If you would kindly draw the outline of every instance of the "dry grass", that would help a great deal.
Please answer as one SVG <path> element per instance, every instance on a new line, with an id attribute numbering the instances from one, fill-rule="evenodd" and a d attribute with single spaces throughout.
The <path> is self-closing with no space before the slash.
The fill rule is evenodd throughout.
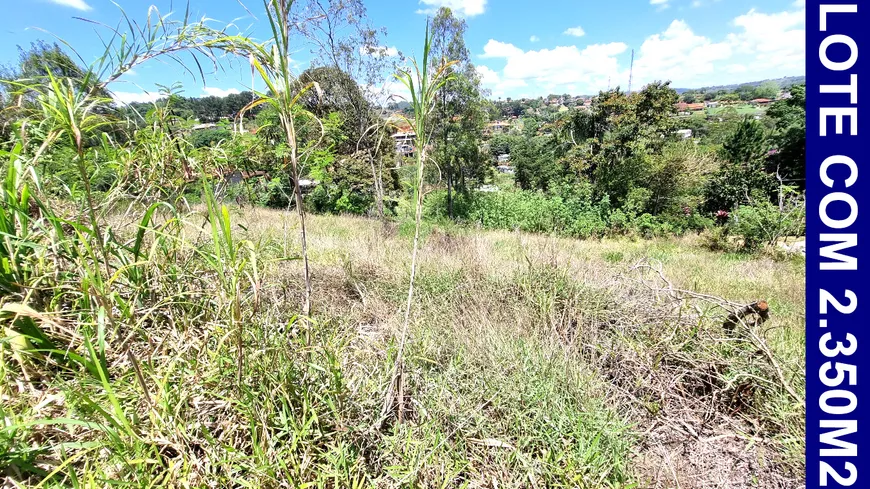
<path id="1" fill-rule="evenodd" d="M 605 367 L 609 355 L 623 355 L 629 346 L 637 370 L 632 381 L 648 384 L 638 390 L 658 389 L 676 404 L 692 401 L 725 404 L 702 408 L 722 417 L 711 425 L 709 412 L 677 413 L 676 427 L 649 415 L 649 406 L 640 406 L 617 385 L 609 398 L 613 408 L 646 437 L 638 442 L 637 465 L 665 485 L 679 481 L 681 487 L 749 487 L 761 481 L 773 488 L 798 484 L 803 447 L 803 408 L 779 388 L 756 387 L 752 375 L 770 376 L 770 382 L 777 382 L 767 359 L 759 355 L 756 345 L 730 347 L 724 354 L 718 346 L 728 341 L 717 328 L 726 310 L 705 304 L 703 318 L 691 311 L 698 304 L 688 300 L 675 306 L 682 311 L 678 320 L 673 317 L 673 304 L 661 293 L 652 293 L 624 276 L 631 266 L 644 258 L 657 260 L 674 287 L 745 304 L 761 299 L 770 302 L 773 320 L 763 325 L 763 340 L 784 372 L 788 383 L 803 396 L 804 331 L 803 261 L 779 257 L 713 253 L 701 248 L 696 238 L 628 241 L 584 241 L 506 232 L 480 232 L 452 227 L 430 229 L 422 256 L 421 273 L 435 282 L 445 282 L 445 289 L 432 291 L 435 301 L 422 300 L 417 311 L 420 330 L 430 329 L 427 317 L 448 317 L 455 327 L 448 334 L 474 344 L 490 336 L 520 338 L 542 331 L 565 342 L 565 323 L 619 322 L 618 340 L 591 337 L 611 350 L 584 357 L 574 336 L 568 355 L 579 368 L 613 382 L 608 369 L 625 372 L 631 370 L 626 363 Z M 407 269 L 408 239 L 383 230 L 377 222 L 348 217 L 319 217 L 314 220 L 312 237 L 321 267 L 352 263 L 356 270 L 369 270 L 378 281 L 401 283 L 400 273 Z M 597 303 L 591 311 L 582 304 L 538 304 L 542 310 L 534 311 L 516 307 L 518 296 L 540 294 L 543 301 L 553 301 L 558 292 L 548 289 L 552 283 L 531 281 L 526 291 L 512 291 L 519 277 L 543 270 L 564 278 L 567 283 L 602 294 L 601 302 L 616 301 L 616 308 L 601 312 Z M 701 333 L 682 344 L 712 350 L 702 355 L 681 356 L 682 351 L 663 351 L 651 342 L 686 340 L 680 328 Z M 699 374 L 684 369 L 716 369 L 716 379 L 699 376 L 695 390 L 675 394 L 674 378 Z M 368 317 L 381 319 L 387 327 L 395 323 L 395 316 L 385 315 L 384 301 L 374 293 L 364 301 L 379 309 Z M 676 362 L 690 363 L 658 378 L 650 373 L 670 353 Z M 699 394 L 697 389 L 713 389 L 720 382 L 731 382 L 725 392 Z M 271 221 L 266 210 L 263 216 L 251 216 L 252 225 L 262 218 Z M 628 329 L 647 327 L 643 332 L 628 333 Z M 744 368 L 750 380 L 740 380 Z M 330 314 L 344 314 L 348 311 L 330 310 Z M 658 335 L 664 327 L 671 336 Z M 337 303 L 328 299 L 325 308 Z M 735 397 L 724 401 L 713 397 Z"/>
<path id="2" fill-rule="evenodd" d="M 411 239 L 407 226 L 350 217 L 309 216 L 308 232 L 313 290 L 312 323 L 294 320 L 305 295 L 300 263 L 297 259 L 296 215 L 262 209 L 232 210 L 232 231 L 236 239 L 250 241 L 258 257 L 259 281 L 242 288 L 244 340 L 242 384 L 237 386 L 236 352 L 224 301 L 214 291 L 216 275 L 199 267 L 189 249 L 208 245 L 208 225 L 201 231 L 202 209 L 186 219 L 183 248 L 173 262 L 186 270 L 180 278 L 154 278 L 154 290 L 174 290 L 175 305 L 157 299 L 153 319 L 137 327 L 123 326 L 107 334 L 110 385 L 132 427 L 129 435 L 114 441 L 92 426 L 55 425 L 19 427 L 38 419 L 100 420 L 93 406 L 110 407 L 106 386 L 75 372 L 42 371 L 42 379 L 26 383 L 16 362 L 0 361 L 5 382 L 2 404 L 12 430 L 5 434 L 7 480 L 22 484 L 122 480 L 145 486 L 231 487 L 241 481 L 256 487 L 294 487 L 308 482 L 318 487 L 632 487 L 799 487 L 804 411 L 779 384 L 767 358 L 744 336 L 729 338 L 720 330 L 724 310 L 710 301 L 672 297 L 656 276 L 630 269 L 643 259 L 658 260 L 674 287 L 745 303 L 764 298 L 772 304 L 772 321 L 745 330 L 761 334 L 795 390 L 803 394 L 803 271 L 801 263 L 704 251 L 692 241 L 579 241 L 541 236 L 426 225 L 420 257 L 417 291 L 406 350 L 405 422 L 378 429 L 382 397 L 395 357 L 395 331 L 401 327 Z M 140 365 L 145 386 L 137 380 L 127 345 Z"/>

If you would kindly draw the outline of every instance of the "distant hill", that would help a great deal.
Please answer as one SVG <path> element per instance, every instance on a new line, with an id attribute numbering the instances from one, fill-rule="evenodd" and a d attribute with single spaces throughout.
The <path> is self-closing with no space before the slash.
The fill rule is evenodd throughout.
<path id="1" fill-rule="evenodd" d="M 770 79 L 741 83 L 726 85 L 715 86 L 695 88 L 674 88 L 680 94 L 690 90 L 697 92 L 701 91 L 706 92 L 722 90 L 731 91 L 741 86 L 746 86 L 746 85 L 755 87 L 767 82 L 773 81 L 779 84 L 781 88 L 785 88 L 797 84 L 805 83 L 805 76 L 791 76 L 775 79 Z"/>

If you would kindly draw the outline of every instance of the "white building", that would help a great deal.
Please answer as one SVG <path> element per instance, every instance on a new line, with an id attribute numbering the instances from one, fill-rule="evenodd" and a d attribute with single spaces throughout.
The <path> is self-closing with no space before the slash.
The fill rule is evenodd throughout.
<path id="1" fill-rule="evenodd" d="M 410 131 L 404 132 L 400 131 L 392 135 L 395 143 L 396 151 L 403 156 L 414 156 L 414 146 L 416 138 L 416 135 L 414 131 Z"/>

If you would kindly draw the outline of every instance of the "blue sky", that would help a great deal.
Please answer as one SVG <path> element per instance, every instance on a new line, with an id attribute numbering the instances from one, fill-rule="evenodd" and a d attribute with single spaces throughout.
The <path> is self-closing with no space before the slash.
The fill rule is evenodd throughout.
<path id="1" fill-rule="evenodd" d="M 466 43 L 485 84 L 494 98 L 548 95 L 554 93 L 591 94 L 611 86 L 627 87 L 632 48 L 635 52 L 633 83 L 635 89 L 652 80 L 671 80 L 674 87 L 694 87 L 804 74 L 804 0 L 468 0 L 370 1 L 366 1 L 371 24 L 388 29 L 382 45 L 409 55 L 419 54 L 427 13 L 446 5 L 467 21 Z M 31 41 L 56 35 L 70 42 L 86 60 L 92 59 L 102 48 L 94 26 L 73 18 L 77 16 L 116 25 L 120 18 L 118 7 L 108 0 L 17 0 L 5 6 L 0 41 L 0 62 L 8 63 L 17 59 L 16 45 L 27 46 Z M 120 100 L 146 100 L 156 84 L 184 83 L 186 95 L 220 94 L 248 88 L 251 79 L 246 63 L 238 63 L 206 78 L 205 86 L 176 66 L 152 61 L 140 67 L 111 87 Z M 214 18 L 213 27 L 232 22 L 261 40 L 268 37 L 261 0 L 243 0 L 258 19 L 252 18 L 237 0 L 189 0 L 194 15 Z M 132 18 L 143 19 L 152 3 L 164 14 L 174 10 L 181 17 L 186 5 L 181 1 L 116 0 Z M 305 68 L 308 49 L 301 44 L 296 57 L 300 70 Z M 394 83 L 386 89 L 401 92 Z"/>

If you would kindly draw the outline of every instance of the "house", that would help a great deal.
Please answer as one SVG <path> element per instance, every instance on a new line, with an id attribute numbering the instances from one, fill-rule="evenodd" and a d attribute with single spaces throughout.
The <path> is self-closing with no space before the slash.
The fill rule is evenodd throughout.
<path id="1" fill-rule="evenodd" d="M 510 130 L 511 126 L 510 122 L 501 120 L 489 123 L 484 129 L 484 134 L 506 133 Z"/>
<path id="2" fill-rule="evenodd" d="M 719 107 L 719 102 L 717 101 L 707 101 L 709 102 L 705 102 L 706 107 L 709 108 L 715 108 Z"/>
<path id="3" fill-rule="evenodd" d="M 691 138 L 693 133 L 691 129 L 681 129 L 676 131 L 676 133 L 684 139 L 688 139 Z"/>
<path id="4" fill-rule="evenodd" d="M 692 111 L 697 111 L 704 110 L 705 108 L 705 104 L 703 103 L 689 103 L 691 104 L 686 104 L 686 106 L 687 110 Z"/>
<path id="5" fill-rule="evenodd" d="M 396 152 L 404 156 L 414 156 L 414 146 L 416 138 L 416 134 L 412 129 L 407 131 L 400 131 L 392 135 L 396 148 Z"/>
<path id="6" fill-rule="evenodd" d="M 772 100 L 764 98 L 758 98 L 750 101 L 751 104 L 758 105 L 762 105 L 762 106 L 770 104 Z"/>

